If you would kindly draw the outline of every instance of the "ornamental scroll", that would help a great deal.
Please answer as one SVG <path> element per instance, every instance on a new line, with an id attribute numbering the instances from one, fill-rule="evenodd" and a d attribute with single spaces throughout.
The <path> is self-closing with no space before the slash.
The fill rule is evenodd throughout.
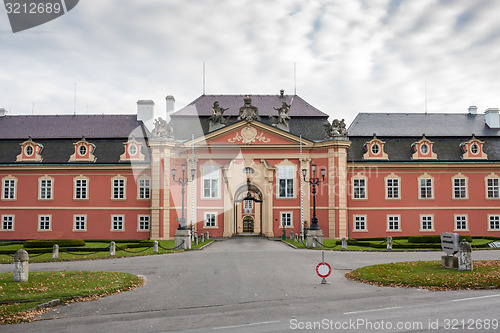
<path id="1" fill-rule="evenodd" d="M 235 133 L 235 135 L 232 139 L 228 139 L 228 142 L 233 143 L 240 142 L 240 141 L 244 144 L 249 144 L 258 141 L 264 143 L 268 143 L 271 141 L 270 139 L 265 137 L 263 132 L 262 131 L 259 135 L 255 128 L 250 126 L 248 126 L 243 128 L 240 132 L 241 133 Z"/>

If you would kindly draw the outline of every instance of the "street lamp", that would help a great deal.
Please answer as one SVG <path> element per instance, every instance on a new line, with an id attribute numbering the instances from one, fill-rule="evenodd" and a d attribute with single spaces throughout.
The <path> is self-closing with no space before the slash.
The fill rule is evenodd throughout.
<path id="1" fill-rule="evenodd" d="M 319 184 L 320 183 L 324 181 L 326 172 L 326 169 L 321 169 L 321 179 L 316 177 L 316 165 L 312 163 L 312 178 L 311 176 L 309 180 L 306 180 L 306 175 L 307 171 L 306 169 L 302 169 L 302 174 L 304 181 L 312 185 L 313 203 L 313 216 L 311 220 L 311 225 L 309 229 L 310 230 L 320 230 L 320 229 L 318 225 L 318 220 L 316 216 L 316 204 L 315 200 L 316 192 L 316 188 Z"/>
<path id="2" fill-rule="evenodd" d="M 177 169 L 172 169 L 172 177 L 173 181 L 179 183 L 182 187 L 182 192 L 181 190 L 182 198 L 182 206 L 181 217 L 179 220 L 179 225 L 177 229 L 178 230 L 187 230 L 186 221 L 184 213 L 184 205 L 185 187 L 189 182 L 194 180 L 196 171 L 193 167 L 191 170 L 191 180 L 185 175 L 186 169 L 186 164 L 182 164 L 181 166 L 182 172 L 182 178 L 177 179 L 177 181 L 175 178 Z"/>

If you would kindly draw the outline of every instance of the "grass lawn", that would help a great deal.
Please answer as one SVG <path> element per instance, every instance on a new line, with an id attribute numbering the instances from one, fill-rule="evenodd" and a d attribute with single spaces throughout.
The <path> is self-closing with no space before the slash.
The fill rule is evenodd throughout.
<path id="1" fill-rule="evenodd" d="M 84 248 L 90 252 L 76 252 L 66 253 L 60 250 L 59 259 L 52 259 L 52 253 L 36 254 L 30 254 L 29 262 L 48 262 L 67 261 L 82 260 L 105 259 L 113 258 L 109 254 L 109 250 L 95 253 L 93 249 L 98 248 L 103 248 L 109 246 L 109 243 L 93 242 L 87 242 Z M 154 253 L 152 248 L 127 248 L 127 245 L 132 243 L 116 243 L 117 249 L 115 258 L 162 254 L 184 251 L 179 249 L 173 250 L 165 250 L 160 247 L 158 252 Z M 13 256 L 9 255 L 0 255 L 0 264 L 8 264 L 13 263 Z M 23 244 L 13 244 L 9 245 L 1 246 L 0 249 L 5 250 L 16 250 L 23 248 Z M 172 249 L 175 247 L 173 239 L 170 241 L 159 241 L 159 245 L 167 249 Z M 210 239 L 191 247 L 197 249 L 214 241 Z M 30 253 L 29 247 L 26 251 Z"/>
<path id="2" fill-rule="evenodd" d="M 414 287 L 438 290 L 481 289 L 496 289 L 500 288 L 500 260 L 494 261 L 474 261 L 473 266 L 473 271 L 467 272 L 460 272 L 455 269 L 449 269 L 442 267 L 440 261 L 425 261 L 394 263 L 369 266 L 360 268 L 346 274 L 346 278 L 357 281 L 384 286 L 399 287 Z"/>
<path id="3" fill-rule="evenodd" d="M 128 273 L 106 272 L 72 271 L 63 271 L 59 272 L 29 272 L 29 282 L 19 283 L 13 282 L 13 273 L 0 273 L 0 324 L 8 324 L 31 321 L 37 315 L 43 312 L 39 310 L 27 311 L 34 308 L 38 305 L 54 299 L 61 299 L 61 302 L 66 302 L 78 296 L 77 300 L 92 300 L 101 297 L 137 288 L 142 285 L 144 281 L 139 277 Z"/>

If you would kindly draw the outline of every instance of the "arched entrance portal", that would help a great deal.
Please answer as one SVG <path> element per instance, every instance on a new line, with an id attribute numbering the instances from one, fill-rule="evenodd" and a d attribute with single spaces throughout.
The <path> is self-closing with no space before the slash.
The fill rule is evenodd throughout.
<path id="1" fill-rule="evenodd" d="M 262 194 L 259 188 L 251 183 L 248 178 L 246 185 L 240 187 L 235 193 L 234 208 L 234 226 L 235 234 L 262 234 Z"/>

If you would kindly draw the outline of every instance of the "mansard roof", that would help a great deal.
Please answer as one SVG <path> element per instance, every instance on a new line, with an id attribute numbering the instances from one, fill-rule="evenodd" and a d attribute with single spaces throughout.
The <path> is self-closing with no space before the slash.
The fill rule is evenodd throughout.
<path id="1" fill-rule="evenodd" d="M 28 115 L 26 116 L 4 116 L 0 117 L 0 139 L 21 139 L 25 140 L 31 136 L 33 140 L 42 139 L 71 139 L 85 137 L 90 139 L 97 138 L 127 138 L 135 129 L 139 128 L 146 136 L 146 130 L 142 122 L 137 120 L 137 115 Z"/>

